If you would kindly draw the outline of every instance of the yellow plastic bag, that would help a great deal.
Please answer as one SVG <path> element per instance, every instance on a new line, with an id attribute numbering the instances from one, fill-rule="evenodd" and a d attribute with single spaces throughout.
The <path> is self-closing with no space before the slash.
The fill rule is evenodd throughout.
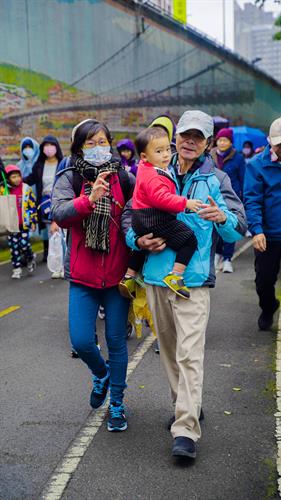
<path id="1" fill-rule="evenodd" d="M 153 324 L 152 315 L 150 311 L 147 303 L 146 292 L 145 288 L 143 288 L 137 285 L 135 289 L 136 297 L 131 302 L 128 319 L 130 323 L 134 326 L 136 333 L 137 338 L 140 338 L 142 335 L 142 324 L 145 319 L 148 322 L 152 332 L 156 335 Z"/>

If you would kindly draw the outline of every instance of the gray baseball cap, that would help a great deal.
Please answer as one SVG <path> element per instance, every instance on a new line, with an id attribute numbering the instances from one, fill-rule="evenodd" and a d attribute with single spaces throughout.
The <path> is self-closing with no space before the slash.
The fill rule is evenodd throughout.
<path id="1" fill-rule="evenodd" d="M 213 120 L 211 116 L 199 110 L 187 110 L 181 117 L 177 125 L 176 134 L 180 134 L 192 129 L 199 130 L 203 134 L 206 139 L 212 136 L 214 132 L 214 127 Z"/>
<path id="2" fill-rule="evenodd" d="M 277 146 L 275 145 L 281 144 L 281 117 L 273 121 L 273 122 L 270 127 L 269 135 L 270 143 L 273 146 Z"/>

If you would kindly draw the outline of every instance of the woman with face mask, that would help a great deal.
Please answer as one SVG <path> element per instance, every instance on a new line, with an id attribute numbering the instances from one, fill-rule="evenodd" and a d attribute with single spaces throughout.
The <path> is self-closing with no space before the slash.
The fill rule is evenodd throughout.
<path id="1" fill-rule="evenodd" d="M 127 429 L 127 423 L 123 403 L 128 358 L 126 339 L 126 334 L 129 300 L 121 296 L 118 290 L 118 283 L 122 279 L 128 265 L 129 253 L 121 227 L 121 217 L 125 204 L 132 195 L 134 184 L 134 176 L 123 169 L 120 161 L 112 157 L 112 140 L 108 127 L 94 120 L 88 119 L 78 124 L 73 130 L 72 135 L 71 156 L 68 168 L 58 174 L 52 197 L 52 217 L 61 227 L 69 230 L 67 253 L 65 261 L 65 278 L 70 281 L 69 312 L 69 319 L 71 343 L 81 359 L 90 369 L 93 379 L 93 387 L 90 398 L 92 408 L 97 409 L 103 405 L 110 387 L 109 417 L 107 427 L 109 431 L 123 431 Z M 95 342 L 94 328 L 100 304 L 105 308 L 105 334 L 108 351 L 108 362 L 104 360 Z"/>
<path id="2" fill-rule="evenodd" d="M 227 173 L 231 181 L 232 188 L 241 200 L 243 199 L 243 186 L 245 170 L 245 161 L 242 155 L 237 152 L 233 145 L 233 130 L 230 128 L 224 128 L 219 131 L 216 137 L 216 147 L 211 151 L 211 155 L 217 167 L 224 172 Z M 225 242 L 220 238 L 217 245 L 215 259 L 215 267 L 220 270 L 222 264 L 222 271 L 225 273 L 233 273 L 233 268 L 231 260 L 234 253 L 235 243 L 229 243 Z"/>
<path id="3" fill-rule="evenodd" d="M 253 142 L 249 140 L 245 140 L 242 147 L 242 153 L 246 163 L 250 162 L 249 161 L 254 155 L 255 154 Z"/>
<path id="4" fill-rule="evenodd" d="M 47 261 L 48 249 L 48 240 L 51 234 L 59 229 L 56 223 L 51 220 L 50 217 L 51 195 L 57 168 L 63 156 L 58 140 L 53 135 L 49 135 L 45 137 L 40 145 L 38 159 L 34 164 L 30 173 L 24 177 L 24 182 L 30 185 L 35 185 L 36 189 L 36 195 L 38 215 L 39 230 L 43 235 L 44 250 L 43 261 Z M 55 277 L 61 277 L 61 273 L 60 276 L 52 276 Z"/>

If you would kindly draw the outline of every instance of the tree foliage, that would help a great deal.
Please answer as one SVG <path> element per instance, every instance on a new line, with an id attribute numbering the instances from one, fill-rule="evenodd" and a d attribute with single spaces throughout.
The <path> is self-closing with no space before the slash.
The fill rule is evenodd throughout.
<path id="1" fill-rule="evenodd" d="M 255 3 L 258 7 L 263 8 L 267 0 L 255 0 Z M 277 31 L 273 36 L 273 40 L 277 41 L 281 41 L 281 31 Z M 281 27 L 281 15 L 279 15 L 274 24 L 277 27 Z M 281 0 L 275 0 L 275 4 L 276 3 L 281 5 Z"/>

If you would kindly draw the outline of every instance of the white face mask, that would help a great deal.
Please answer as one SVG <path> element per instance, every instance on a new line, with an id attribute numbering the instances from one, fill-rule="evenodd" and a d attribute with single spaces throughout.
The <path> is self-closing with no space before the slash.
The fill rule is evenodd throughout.
<path id="1" fill-rule="evenodd" d="M 246 155 L 250 155 L 252 151 L 251 148 L 245 147 L 242 149 L 242 153 Z"/>
<path id="2" fill-rule="evenodd" d="M 27 147 L 22 150 L 23 155 L 29 160 L 31 160 L 32 159 L 34 154 L 34 150 L 31 148 Z"/>
<path id="3" fill-rule="evenodd" d="M 110 146 L 96 146 L 92 148 L 86 148 L 82 149 L 84 158 L 87 162 L 93 164 L 91 165 L 99 166 L 107 162 L 111 159 L 112 155 L 110 151 Z"/>
<path id="4" fill-rule="evenodd" d="M 273 149 L 270 150 L 271 156 L 271 161 L 274 162 L 280 161 L 277 155 L 273 150 Z"/>

